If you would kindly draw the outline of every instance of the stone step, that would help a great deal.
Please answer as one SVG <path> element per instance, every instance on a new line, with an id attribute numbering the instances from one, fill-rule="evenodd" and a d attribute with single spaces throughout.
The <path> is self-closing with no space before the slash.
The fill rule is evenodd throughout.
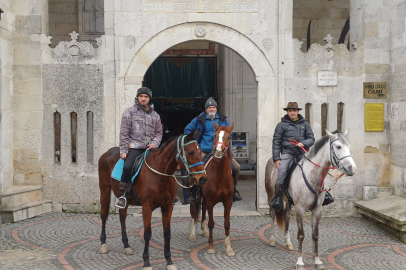
<path id="1" fill-rule="evenodd" d="M 394 187 L 384 186 L 363 186 L 363 200 L 366 201 L 367 201 L 380 198 L 384 198 L 390 196 L 394 194 Z"/>
<path id="2" fill-rule="evenodd" d="M 42 185 L 33 185 L 31 186 L 13 186 L 9 188 L 4 192 L 0 194 L 1 209 L 9 209 L 17 207 L 21 205 L 25 205 L 31 203 L 42 200 Z"/>
<path id="3" fill-rule="evenodd" d="M 394 195 L 383 198 L 379 198 L 367 201 L 358 201 L 354 203 L 357 208 L 359 213 L 364 216 L 371 218 L 379 223 L 384 225 L 383 227 L 396 236 L 401 240 L 406 243 L 406 198 Z"/>
<path id="4" fill-rule="evenodd" d="M 30 218 L 47 213 L 51 212 L 52 201 L 43 201 L 41 200 L 18 206 L 9 208 L 3 208 L 0 212 L 1 221 L 5 223 L 17 222 L 23 220 Z"/>

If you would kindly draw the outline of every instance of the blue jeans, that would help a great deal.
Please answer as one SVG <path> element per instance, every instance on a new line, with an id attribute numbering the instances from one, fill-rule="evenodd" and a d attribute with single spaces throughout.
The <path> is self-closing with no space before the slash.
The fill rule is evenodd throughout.
<path id="1" fill-rule="evenodd" d="M 188 195 L 188 190 L 187 188 L 183 188 L 183 195 L 184 201 L 187 201 Z M 186 178 L 182 178 L 182 185 L 186 186 Z M 186 171 L 182 169 L 181 170 L 181 175 L 184 176 L 186 175 Z"/>

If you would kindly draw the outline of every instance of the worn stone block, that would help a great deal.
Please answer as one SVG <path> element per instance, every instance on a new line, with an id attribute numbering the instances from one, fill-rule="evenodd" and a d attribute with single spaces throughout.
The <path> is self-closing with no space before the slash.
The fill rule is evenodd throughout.
<path id="1" fill-rule="evenodd" d="M 15 28 L 17 32 L 19 32 L 27 34 L 41 34 L 42 32 L 41 17 L 40 15 L 16 15 L 15 24 Z"/>
<path id="2" fill-rule="evenodd" d="M 78 14 L 78 4 L 74 2 L 66 3 L 54 3 L 54 7 L 53 12 L 57 13 L 70 14 Z"/>
<path id="3" fill-rule="evenodd" d="M 38 95 L 28 95 L 26 96 L 18 96 L 14 97 L 14 105 L 15 111 L 19 112 L 26 111 L 36 111 L 42 110 L 42 96 Z"/>
<path id="4" fill-rule="evenodd" d="M 365 73 L 368 74 L 389 74 L 390 72 L 390 65 L 386 64 L 365 64 Z"/>
<path id="5" fill-rule="evenodd" d="M 30 148 L 32 149 L 21 149 L 22 157 L 22 159 L 38 159 L 39 155 L 38 149 L 34 148 Z"/>
<path id="6" fill-rule="evenodd" d="M 379 33 L 378 23 L 374 22 L 366 22 L 365 25 L 365 37 L 378 37 Z"/>
<path id="7" fill-rule="evenodd" d="M 24 183 L 27 185 L 41 185 L 42 183 L 42 177 L 41 173 L 31 173 L 26 175 L 25 174 L 25 178 Z"/>

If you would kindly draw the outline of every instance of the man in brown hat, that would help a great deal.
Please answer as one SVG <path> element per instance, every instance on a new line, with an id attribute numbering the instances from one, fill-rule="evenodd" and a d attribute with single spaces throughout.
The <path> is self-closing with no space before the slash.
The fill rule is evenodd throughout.
<path id="1" fill-rule="evenodd" d="M 278 175 L 275 187 L 275 196 L 271 204 L 272 208 L 277 212 L 280 211 L 283 201 L 283 195 L 284 181 L 287 175 L 290 160 L 296 156 L 301 151 L 301 147 L 303 147 L 307 150 L 315 143 L 314 135 L 309 124 L 299 112 L 301 110 L 296 102 L 289 102 L 287 107 L 283 109 L 288 112 L 282 119 L 275 129 L 273 140 L 273 160 L 278 171 Z M 297 141 L 297 145 L 290 144 L 291 139 Z"/>

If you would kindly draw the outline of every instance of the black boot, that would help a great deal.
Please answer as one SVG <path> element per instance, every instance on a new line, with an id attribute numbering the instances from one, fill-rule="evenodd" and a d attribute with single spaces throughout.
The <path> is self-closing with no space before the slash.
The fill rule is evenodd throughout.
<path id="1" fill-rule="evenodd" d="M 283 191 L 284 189 L 283 184 L 276 184 L 275 187 L 275 196 L 272 201 L 271 203 L 271 207 L 277 212 L 278 212 L 281 210 L 283 201 Z"/>
<path id="2" fill-rule="evenodd" d="M 241 195 L 240 194 L 236 189 L 236 187 L 234 187 L 233 200 L 233 202 L 237 201 L 241 201 L 242 199 Z"/>
<path id="3" fill-rule="evenodd" d="M 115 205 L 118 208 L 123 209 L 125 208 L 127 204 L 127 200 L 129 199 L 129 192 L 127 192 L 127 190 L 129 183 L 121 182 L 119 184 L 120 192 L 120 196 L 122 196 L 118 198 Z"/>
<path id="4" fill-rule="evenodd" d="M 194 186 L 190 189 L 190 193 L 188 195 L 187 202 L 190 204 L 195 204 L 196 200 L 196 195 L 195 197 L 196 191 L 196 187 Z"/>
<path id="5" fill-rule="evenodd" d="M 330 204 L 334 202 L 334 199 L 329 192 L 326 192 L 324 200 L 322 206 L 325 206 Z"/>

